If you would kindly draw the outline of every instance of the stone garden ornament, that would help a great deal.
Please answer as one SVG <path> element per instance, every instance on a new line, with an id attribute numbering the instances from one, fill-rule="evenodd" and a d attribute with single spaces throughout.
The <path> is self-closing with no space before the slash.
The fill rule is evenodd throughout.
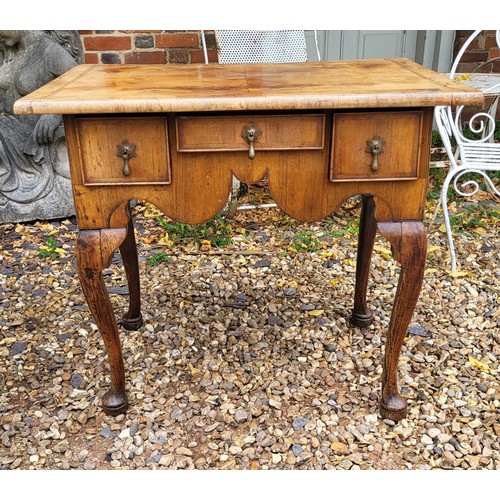
<path id="1" fill-rule="evenodd" d="M 54 219 L 74 215 L 74 210 L 62 115 L 13 115 L 13 105 L 16 100 L 42 86 L 83 61 L 83 48 L 77 31 L 21 30 L 0 31 L 0 222 L 17 222 Z"/>

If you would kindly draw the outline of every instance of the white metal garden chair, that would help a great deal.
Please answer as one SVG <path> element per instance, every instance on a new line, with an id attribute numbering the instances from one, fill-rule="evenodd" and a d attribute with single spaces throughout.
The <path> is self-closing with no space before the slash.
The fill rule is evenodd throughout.
<path id="1" fill-rule="evenodd" d="M 249 64 L 260 63 L 281 63 L 306 62 L 311 59 L 307 49 L 306 34 L 304 30 L 214 30 L 219 64 L 232 64 L 245 63 Z M 223 212 L 230 217 L 234 214 L 237 208 L 237 194 L 240 188 L 240 182 L 233 177 L 233 187 L 227 204 Z M 201 34 L 205 63 L 209 63 L 205 31 L 201 30 Z M 318 41 L 317 32 L 313 31 L 315 50 L 315 57 L 321 61 Z M 253 207 L 241 205 L 240 209 L 248 209 Z M 273 203 L 265 206 L 272 207 L 277 206 Z"/>
<path id="2" fill-rule="evenodd" d="M 477 193 L 479 189 L 479 182 L 470 178 L 463 180 L 463 176 L 467 174 L 475 174 L 483 179 L 490 192 L 500 197 L 499 188 L 491 178 L 491 174 L 496 171 L 500 171 L 500 143 L 494 142 L 493 138 L 495 130 L 495 118 L 500 92 L 500 73 L 491 73 L 476 80 L 477 85 L 489 99 L 491 103 L 487 110 L 476 112 L 468 121 L 468 125 L 471 131 L 480 137 L 472 138 L 464 136 L 464 106 L 453 107 L 449 106 L 440 106 L 435 108 L 435 120 L 451 165 L 443 183 L 439 202 L 434 213 L 433 220 L 440 206 L 442 207 L 451 260 L 451 272 L 456 273 L 457 264 L 448 208 L 447 195 L 450 183 L 459 196 L 470 197 Z M 466 41 L 457 55 L 450 72 L 449 76 L 452 80 L 457 77 L 457 68 L 463 55 L 476 37 L 480 34 L 482 30 L 476 30 Z M 474 85 L 478 69 L 484 68 L 486 64 L 490 64 L 493 60 L 489 60 L 478 67 L 469 75 L 462 76 L 466 83 Z M 500 48 L 500 30 L 496 30 L 496 42 Z M 456 144 L 456 150 L 452 146 L 452 138 Z M 490 85 L 484 86 L 486 80 Z"/>

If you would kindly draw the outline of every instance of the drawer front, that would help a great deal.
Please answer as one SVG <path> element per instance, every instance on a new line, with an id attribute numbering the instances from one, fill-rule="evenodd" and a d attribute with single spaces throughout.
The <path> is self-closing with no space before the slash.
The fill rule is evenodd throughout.
<path id="1" fill-rule="evenodd" d="M 84 185 L 165 184 L 170 184 L 170 160 L 169 155 L 167 121 L 165 117 L 126 117 L 122 118 L 110 117 L 84 117 L 76 119 L 82 163 L 82 173 Z"/>
<path id="2" fill-rule="evenodd" d="M 322 149 L 324 144 L 325 114 L 268 115 L 214 116 L 180 116 L 176 117 L 177 137 L 177 148 L 179 152 L 247 151 L 250 145 L 243 135 L 247 127 L 254 127 L 256 131 L 254 143 L 255 150 L 281 150 Z"/>
<path id="3" fill-rule="evenodd" d="M 422 128 L 423 111 L 419 110 L 402 111 L 344 112 L 334 114 L 333 123 L 332 149 L 330 171 L 330 180 L 334 182 L 339 181 L 410 180 L 418 178 L 418 154 Z"/>

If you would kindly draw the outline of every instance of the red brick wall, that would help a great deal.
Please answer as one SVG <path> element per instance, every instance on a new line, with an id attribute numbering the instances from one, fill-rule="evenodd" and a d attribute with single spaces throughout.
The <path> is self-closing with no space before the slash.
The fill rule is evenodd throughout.
<path id="1" fill-rule="evenodd" d="M 196 30 L 171 31 L 167 30 L 142 31 L 138 30 L 79 30 L 85 51 L 85 63 L 121 64 L 126 63 L 187 63 L 204 62 L 204 58 L 200 32 Z M 500 57 L 500 50 L 496 44 L 495 30 L 485 30 L 472 44 L 469 51 L 464 55 L 463 60 L 459 67 L 459 72 L 470 72 L 482 62 L 493 57 Z M 212 63 L 217 61 L 217 55 L 214 36 L 212 31 L 206 31 L 209 59 Z M 456 55 L 472 31 L 468 30 L 457 30 L 454 53 Z M 492 67 L 487 67 L 484 71 L 500 72 L 500 60 Z"/>
<path id="2" fill-rule="evenodd" d="M 204 62 L 204 57 L 200 32 L 195 30 L 174 31 L 164 30 L 143 31 L 135 30 L 79 30 L 85 53 L 85 63 L 90 64 L 102 63 L 107 64 L 129 64 L 133 63 L 142 64 L 189 63 Z M 209 56 L 209 60 L 213 62 L 217 61 L 217 55 L 215 47 L 215 40 L 213 32 L 208 31 L 206 35 L 207 44 Z"/>
<path id="3" fill-rule="evenodd" d="M 469 73 L 482 63 L 492 58 L 500 57 L 500 49 L 496 43 L 495 30 L 485 30 L 476 37 L 465 54 L 464 54 L 458 67 L 458 72 Z M 474 32 L 470 30 L 458 30 L 456 33 L 454 52 L 455 56 L 470 35 Z M 480 71 L 485 72 L 500 72 L 500 59 L 492 64 L 483 67 Z"/>
<path id="4" fill-rule="evenodd" d="M 141 64 L 180 64 L 204 62 L 204 57 L 200 32 L 196 30 L 155 30 L 151 31 L 131 30 L 79 30 L 85 53 L 85 64 L 128 64 L 132 63 Z M 500 50 L 496 44 L 495 31 L 491 30 L 482 33 L 473 43 L 468 52 L 464 54 L 463 62 L 458 68 L 459 72 L 469 73 L 482 62 L 494 57 L 500 57 Z M 206 31 L 206 38 L 210 62 L 217 62 L 217 54 L 214 31 Z M 456 32 L 454 54 L 456 55 L 472 31 L 462 30 Z M 489 71 L 500 72 L 500 60 L 486 68 L 481 71 Z M 498 114 L 500 119 L 500 108 Z"/>

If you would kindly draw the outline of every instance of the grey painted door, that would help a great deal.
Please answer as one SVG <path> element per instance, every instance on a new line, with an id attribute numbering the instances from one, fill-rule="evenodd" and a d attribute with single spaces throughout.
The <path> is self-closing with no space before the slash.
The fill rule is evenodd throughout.
<path id="1" fill-rule="evenodd" d="M 342 31 L 329 30 L 317 30 L 317 36 L 319 48 L 322 60 L 341 60 L 394 57 L 406 57 L 438 72 L 446 72 L 450 70 L 455 31 L 447 30 L 349 30 Z M 311 60 L 315 60 L 314 39 L 314 32 L 305 31 L 308 44 L 308 51 L 311 55 Z"/>
<path id="2" fill-rule="evenodd" d="M 340 59 L 346 60 L 351 59 L 361 59 L 391 57 L 407 57 L 414 60 L 416 56 L 416 51 L 417 31 L 411 31 L 401 30 L 397 31 L 381 30 L 372 30 L 370 31 L 364 30 L 341 31 L 340 41 L 334 40 L 333 50 L 338 53 Z"/>

